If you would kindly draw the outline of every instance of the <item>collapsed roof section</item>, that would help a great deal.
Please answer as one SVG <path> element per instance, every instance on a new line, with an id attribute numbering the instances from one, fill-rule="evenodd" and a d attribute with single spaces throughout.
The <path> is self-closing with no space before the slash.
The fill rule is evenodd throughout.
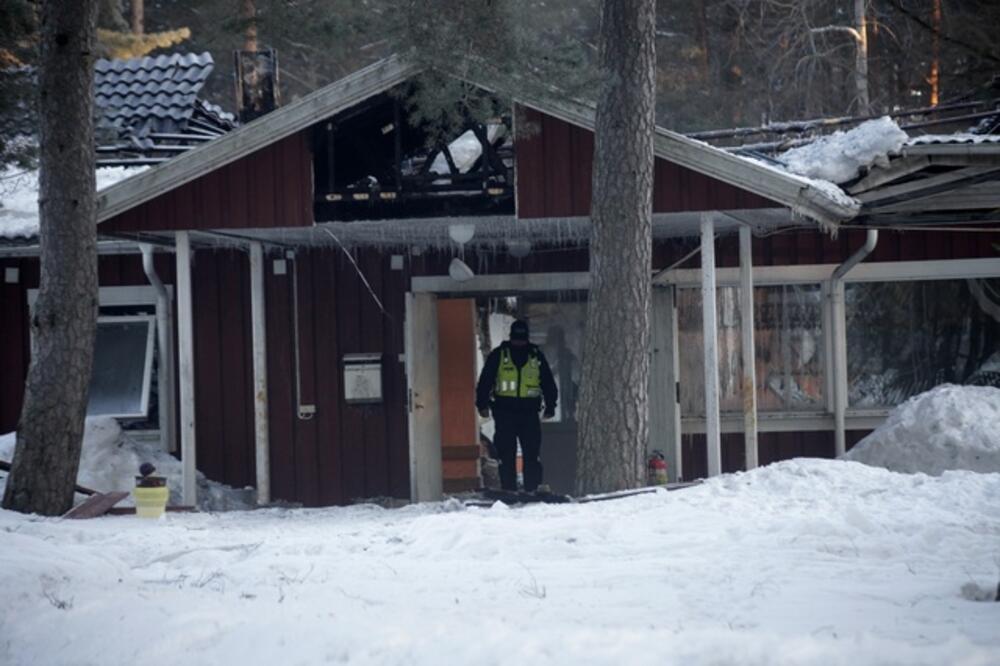
<path id="1" fill-rule="evenodd" d="M 160 163 L 220 136 L 236 127 L 235 116 L 197 97 L 215 66 L 211 53 L 173 54 L 122 60 L 98 60 L 95 66 L 95 103 L 97 110 L 98 166 L 124 166 Z"/>
<path id="2" fill-rule="evenodd" d="M 420 71 L 420 67 L 399 56 L 392 56 L 328 85 L 286 106 L 214 140 L 185 153 L 102 193 L 99 203 L 99 220 L 106 220 L 126 210 L 295 133 L 316 125 L 407 82 Z M 656 156 L 772 200 L 827 228 L 854 217 L 859 208 L 858 203 L 831 184 L 797 176 L 735 155 L 658 127 L 655 143 Z M 521 97 L 517 102 L 590 130 L 594 128 L 594 107 L 577 102 Z M 465 79 L 488 92 L 497 89 L 487 81 Z"/>

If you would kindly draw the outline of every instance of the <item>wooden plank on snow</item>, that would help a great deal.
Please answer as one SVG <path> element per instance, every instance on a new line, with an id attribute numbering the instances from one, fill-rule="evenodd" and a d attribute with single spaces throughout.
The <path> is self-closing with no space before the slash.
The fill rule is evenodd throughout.
<path id="1" fill-rule="evenodd" d="M 85 519 L 98 517 L 104 515 L 116 504 L 128 496 L 129 492 L 119 491 L 113 491 L 106 493 L 97 493 L 92 495 L 82 503 L 74 507 L 64 514 L 62 518 L 75 519 Z"/>

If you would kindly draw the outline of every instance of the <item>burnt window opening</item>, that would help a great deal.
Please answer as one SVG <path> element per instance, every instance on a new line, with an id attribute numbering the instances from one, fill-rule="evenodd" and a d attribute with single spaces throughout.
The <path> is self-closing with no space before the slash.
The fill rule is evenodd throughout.
<path id="1" fill-rule="evenodd" d="M 452 215 L 497 215 L 514 213 L 514 160 L 513 137 L 510 113 L 480 123 L 470 118 L 445 139 L 435 140 L 428 128 L 412 126 L 399 94 L 386 93 L 315 125 L 313 131 L 313 154 L 315 192 L 314 209 L 316 221 L 407 218 Z"/>

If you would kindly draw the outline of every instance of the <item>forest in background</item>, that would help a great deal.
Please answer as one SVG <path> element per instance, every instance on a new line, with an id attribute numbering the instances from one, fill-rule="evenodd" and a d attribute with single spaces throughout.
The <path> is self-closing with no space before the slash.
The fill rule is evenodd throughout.
<path id="1" fill-rule="evenodd" d="M 992 0 L 659 0 L 657 7 L 657 116 L 659 125 L 685 132 L 816 117 L 883 113 L 902 108 L 923 107 L 997 95 L 1000 67 L 1000 4 Z M 99 39 L 103 56 L 123 57 L 172 51 L 211 52 L 217 65 L 204 93 L 206 99 L 233 111 L 235 104 L 234 50 L 250 47 L 278 49 L 281 100 L 285 103 L 397 50 L 414 54 L 430 63 L 471 61 L 544 83 L 556 81 L 571 94 L 586 94 L 595 57 L 600 5 L 597 0 L 511 0 L 479 3 L 456 0 L 101 0 Z M 34 3 L 24 0 L 6 0 L 0 14 L 0 133 L 8 136 L 11 124 L 24 124 L 30 88 L 11 88 L 10 73 L 30 68 L 33 59 Z M 867 66 L 867 103 L 859 93 L 859 67 Z"/>

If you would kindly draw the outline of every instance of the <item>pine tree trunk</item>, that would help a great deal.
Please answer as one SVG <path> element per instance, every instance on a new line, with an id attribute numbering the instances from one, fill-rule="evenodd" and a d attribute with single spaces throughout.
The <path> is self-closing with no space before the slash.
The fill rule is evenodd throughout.
<path id="1" fill-rule="evenodd" d="M 3 500 L 4 509 L 58 516 L 71 507 L 80 454 L 92 364 L 98 300 L 96 241 L 93 108 L 93 56 L 97 3 L 93 0 L 47 0 L 41 7 L 39 90 L 40 146 L 40 187 L 39 196 L 41 267 L 40 291 L 31 313 L 31 357 L 12 468 Z"/>
<path id="2" fill-rule="evenodd" d="M 651 288 L 651 233 L 655 115 L 655 0 L 603 0 L 600 36 L 600 62 L 603 80 L 596 113 L 590 263 L 591 285 L 578 415 L 579 427 L 577 491 L 583 493 L 616 490 L 642 485 L 648 434 L 648 402 Z"/>

